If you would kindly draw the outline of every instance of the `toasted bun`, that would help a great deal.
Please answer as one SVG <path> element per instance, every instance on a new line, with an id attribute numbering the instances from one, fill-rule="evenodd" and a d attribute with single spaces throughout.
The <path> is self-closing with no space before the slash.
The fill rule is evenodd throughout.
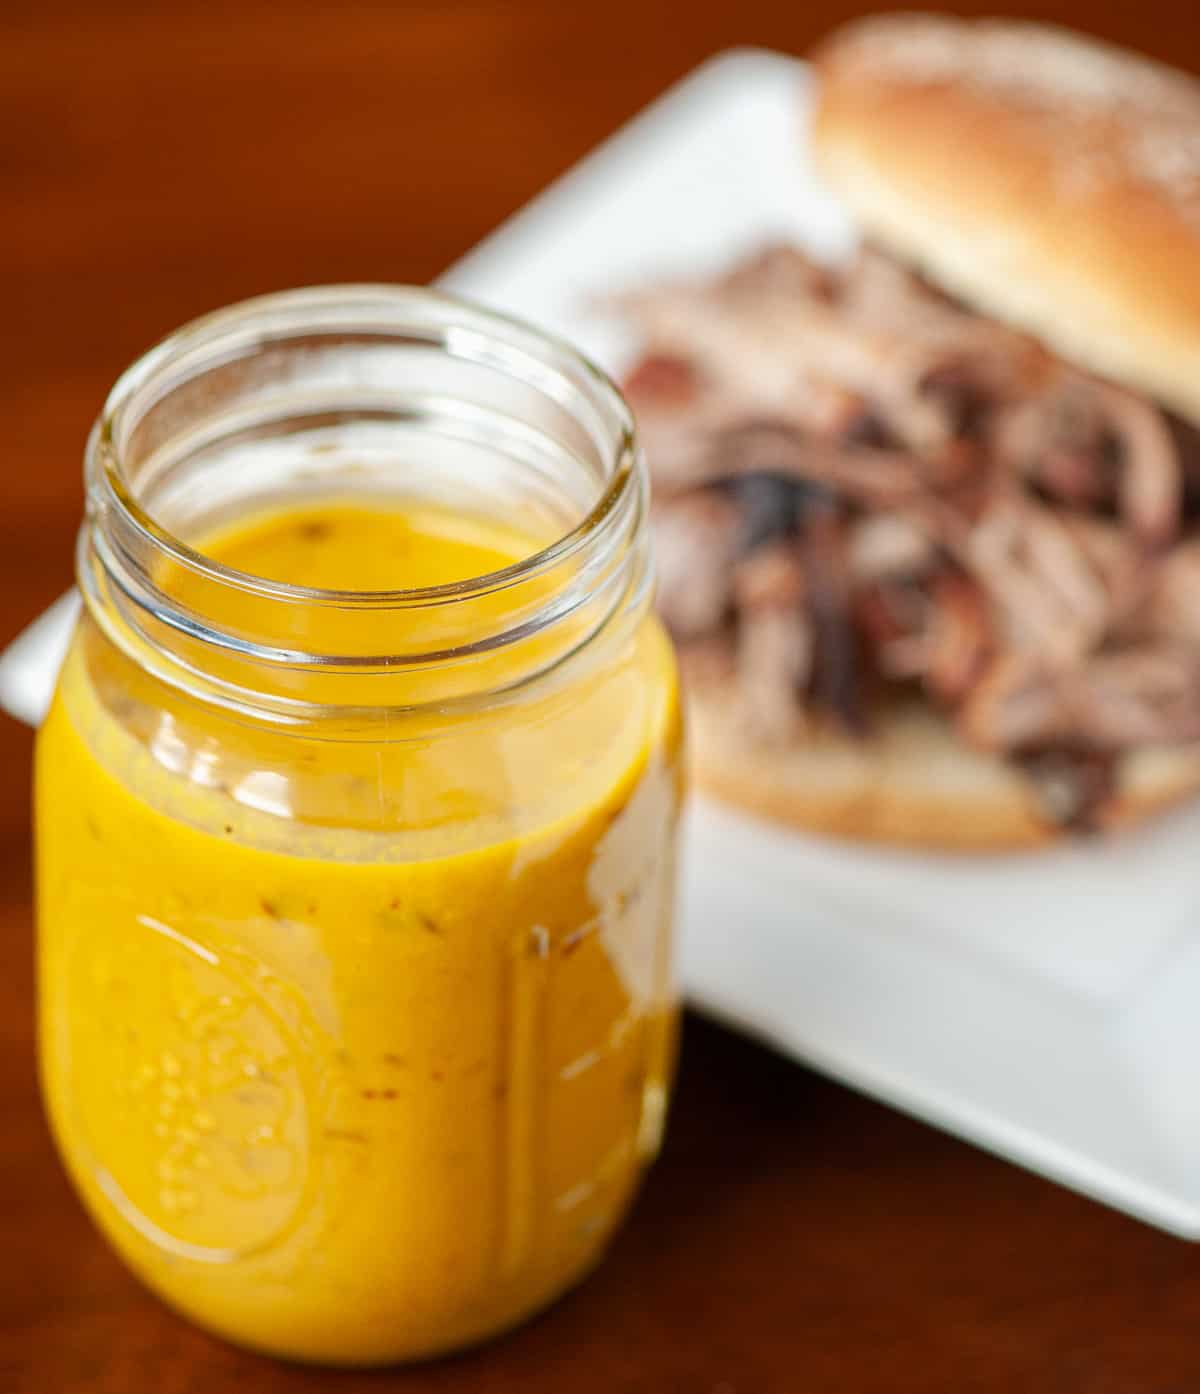
<path id="1" fill-rule="evenodd" d="M 943 719 L 921 701 L 898 705 L 882 714 L 870 739 L 862 742 L 828 730 L 814 730 L 787 748 L 766 748 L 747 739 L 731 684 L 691 684 L 688 697 L 693 773 L 699 787 L 750 812 L 810 831 L 863 841 L 960 852 L 993 852 L 1039 847 L 1061 839 L 1064 832 L 1040 815 L 1032 782 L 1004 762 L 966 747 Z M 1104 827 L 1127 825 L 1180 801 L 1200 788 L 1200 747 L 1181 749 L 1145 749 L 1124 759 L 1118 769 L 1116 795 L 1104 811 Z"/>
<path id="2" fill-rule="evenodd" d="M 815 154 L 828 181 L 871 237 L 977 308 L 1031 331 L 1072 361 L 1153 395 L 1191 420 L 1200 422 L 1200 84 L 1164 66 L 1059 29 L 1011 21 L 964 21 L 915 13 L 866 18 L 835 33 L 816 54 L 820 93 L 815 125 Z"/>

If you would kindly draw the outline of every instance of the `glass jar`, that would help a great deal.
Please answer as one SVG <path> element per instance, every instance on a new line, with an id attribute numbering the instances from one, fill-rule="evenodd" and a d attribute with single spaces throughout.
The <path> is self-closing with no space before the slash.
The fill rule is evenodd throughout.
<path id="1" fill-rule="evenodd" d="M 78 576 L 86 604 L 38 743 L 36 803 L 42 1076 L 52 1127 L 75 1184 L 101 1229 L 142 1278 L 174 1306 L 227 1338 L 288 1357 L 335 1363 L 382 1363 L 429 1355 L 485 1338 L 542 1308 L 596 1263 L 659 1144 L 676 1040 L 671 935 L 680 733 L 674 658 L 650 607 L 645 478 L 628 411 L 613 384 L 567 347 L 528 328 L 429 291 L 342 286 L 266 297 L 198 321 L 155 348 L 117 381 L 89 442 Z M 500 559 L 484 573 L 388 590 L 426 514 L 441 519 L 434 544 Z M 518 537 L 524 545 L 467 547 L 463 537 Z M 296 551 L 291 573 L 277 571 L 284 541 Z"/>

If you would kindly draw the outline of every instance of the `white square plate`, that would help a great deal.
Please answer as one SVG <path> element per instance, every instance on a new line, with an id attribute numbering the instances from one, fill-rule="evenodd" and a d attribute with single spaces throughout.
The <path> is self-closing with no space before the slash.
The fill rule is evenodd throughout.
<path id="1" fill-rule="evenodd" d="M 995 1151 L 1188 1238 L 1200 1238 L 1200 810 L 1192 808 L 1118 842 L 985 860 L 890 853 L 806 839 L 696 798 L 690 813 L 684 892 L 683 975 L 693 1003 L 812 1065 Z M 723 54 L 701 67 L 475 249 L 443 278 L 444 285 L 569 336 L 615 373 L 624 367 L 633 345 L 592 307 L 604 292 L 661 274 L 710 270 L 775 236 L 794 236 L 819 253 L 835 254 L 853 244 L 853 232 L 804 159 L 805 68 L 782 56 L 750 50 Z M 36 722 L 48 701 L 72 609 L 65 598 L 15 643 L 0 662 L 0 706 Z"/>
<path id="2" fill-rule="evenodd" d="M 1115 843 L 1003 858 L 948 858 L 867 850 L 804 838 L 696 798 L 691 811 L 684 891 L 683 979 L 695 1004 L 854 1085 L 1070 1185 L 1190 1238 L 1200 1238 L 1200 810 L 1192 809 Z M 744 49 L 717 56 L 681 83 L 474 250 L 444 278 L 445 285 L 563 333 L 616 373 L 627 365 L 632 344 L 592 307 L 603 293 L 653 276 L 712 270 L 775 236 L 793 236 L 820 254 L 838 254 L 853 244 L 853 229 L 807 165 L 804 149 L 808 75 L 803 65 L 780 55 Z"/>

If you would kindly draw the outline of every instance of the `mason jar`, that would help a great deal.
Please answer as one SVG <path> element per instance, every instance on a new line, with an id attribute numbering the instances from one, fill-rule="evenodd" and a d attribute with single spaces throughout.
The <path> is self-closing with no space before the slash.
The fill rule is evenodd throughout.
<path id="1" fill-rule="evenodd" d="M 127 1263 L 174 1307 L 227 1338 L 286 1357 L 333 1363 L 383 1363 L 439 1353 L 490 1336 L 542 1308 L 596 1264 L 660 1143 L 676 1041 L 671 935 L 681 725 L 673 653 L 652 612 L 645 475 L 628 409 L 610 381 L 569 348 L 520 324 L 424 289 L 334 287 L 268 296 L 196 321 L 152 350 L 117 381 L 89 441 L 77 577 L 85 604 L 37 750 L 36 821 L 42 1084 L 59 1149 L 86 1207 Z"/>

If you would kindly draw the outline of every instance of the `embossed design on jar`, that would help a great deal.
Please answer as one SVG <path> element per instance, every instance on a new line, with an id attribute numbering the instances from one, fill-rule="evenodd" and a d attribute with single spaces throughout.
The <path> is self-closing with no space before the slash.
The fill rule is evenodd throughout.
<path id="1" fill-rule="evenodd" d="M 98 1186 L 120 1215 L 148 1241 L 182 1258 L 211 1263 L 229 1262 L 273 1247 L 296 1223 L 306 1207 L 310 1164 L 305 1052 L 263 990 L 266 971 L 219 952 L 162 920 L 144 914 L 129 917 L 127 931 L 97 944 L 82 926 L 74 935 L 64 1012 L 68 1043 L 68 1107 Z M 69 1061 L 86 1051 L 91 1084 L 85 1092 L 70 1089 Z"/>

